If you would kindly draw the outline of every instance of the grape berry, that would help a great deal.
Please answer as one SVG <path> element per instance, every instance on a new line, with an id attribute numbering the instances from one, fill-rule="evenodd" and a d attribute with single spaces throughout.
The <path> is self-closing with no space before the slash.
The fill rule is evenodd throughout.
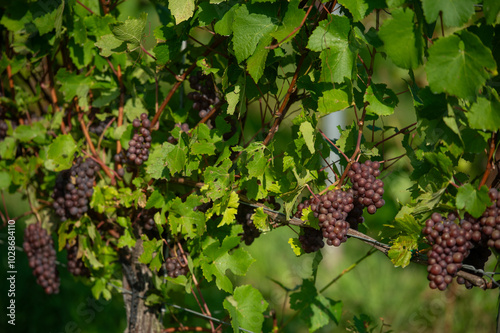
<path id="1" fill-rule="evenodd" d="M 181 275 L 185 275 L 190 271 L 180 249 L 177 249 L 177 251 L 170 251 L 169 256 L 166 260 L 166 264 L 167 274 L 170 277 L 175 278 Z"/>

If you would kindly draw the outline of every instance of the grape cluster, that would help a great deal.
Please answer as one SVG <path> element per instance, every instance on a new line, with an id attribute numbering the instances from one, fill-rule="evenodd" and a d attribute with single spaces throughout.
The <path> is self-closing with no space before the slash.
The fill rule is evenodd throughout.
<path id="1" fill-rule="evenodd" d="M 346 220 L 350 224 L 350 228 L 355 229 L 353 230 L 358 230 L 358 226 L 364 222 L 364 217 L 362 216 L 363 214 L 364 205 L 359 202 L 358 200 L 354 200 L 353 205 L 354 203 L 353 208 L 348 214 Z"/>
<path id="2" fill-rule="evenodd" d="M 384 191 L 384 184 L 382 180 L 376 179 L 380 174 L 380 163 L 376 161 L 374 162 L 368 160 L 361 164 L 358 162 L 353 163 L 348 173 L 352 183 L 354 192 L 353 194 L 355 199 L 364 206 L 367 207 L 368 214 L 374 214 L 378 208 L 380 208 L 386 203 L 382 198 Z"/>
<path id="3" fill-rule="evenodd" d="M 89 128 L 89 132 L 96 134 L 97 136 L 101 136 L 109 122 L 111 121 L 112 117 L 108 117 L 104 120 L 102 120 L 96 123 L 92 123 Z"/>
<path id="4" fill-rule="evenodd" d="M 84 161 L 81 157 L 77 157 L 70 169 L 61 171 L 57 176 L 54 190 L 52 197 L 54 200 L 53 207 L 57 215 L 64 221 L 69 218 L 79 219 L 84 214 L 88 211 L 88 206 L 89 200 L 92 196 L 96 173 L 100 170 L 100 166 L 92 159 L 88 159 Z"/>
<path id="5" fill-rule="evenodd" d="M 154 214 L 155 216 L 156 210 L 152 209 L 149 210 L 143 210 L 142 215 L 141 213 L 140 219 L 143 225 L 144 225 L 144 229 L 150 231 L 148 230 L 153 230 L 155 227 Z"/>
<path id="6" fill-rule="evenodd" d="M 134 130 L 134 134 L 132 138 L 129 142 L 129 147 L 126 152 L 122 151 L 114 156 L 115 162 L 124 164 L 126 163 L 130 166 L 136 165 L 138 166 L 143 164 L 143 162 L 147 161 L 149 157 L 149 151 L 152 139 L 150 130 L 151 122 L 148 118 L 147 113 L 142 113 L 139 119 L 134 119 L 132 123 Z M 130 167 L 128 170 L 131 171 Z"/>
<path id="7" fill-rule="evenodd" d="M 430 218 L 425 223 L 423 233 L 428 241 L 432 244 L 432 248 L 428 253 L 428 273 L 429 286 L 433 289 L 445 290 L 456 274 L 462 267 L 464 259 L 468 257 L 472 244 L 470 241 L 472 237 L 471 227 L 471 223 L 465 220 L 459 225 L 454 222 L 456 217 L 453 213 L 449 214 L 447 219 L 443 219 L 442 215 L 438 213 L 433 213 Z"/>
<path id="8" fill-rule="evenodd" d="M 175 278 L 181 275 L 186 275 L 189 271 L 189 269 L 186 261 L 185 261 L 181 251 L 178 248 L 177 251 L 170 251 L 169 256 L 166 260 L 166 264 L 167 274 L 170 277 Z M 186 256 L 188 255 L 186 252 Z"/>
<path id="9" fill-rule="evenodd" d="M 347 233 L 350 226 L 346 220 L 349 212 L 354 208 L 354 200 L 352 191 L 347 192 L 340 190 L 336 190 L 334 191 L 329 191 L 319 197 L 315 197 L 298 205 L 298 210 L 295 216 L 300 218 L 302 209 L 310 207 L 314 214 L 318 219 L 322 235 L 326 239 L 326 243 L 331 246 L 338 246 L 347 240 Z"/>
<path id="10" fill-rule="evenodd" d="M 195 74 L 189 77 L 190 87 L 195 90 L 187 95 L 188 99 L 193 100 L 193 109 L 197 111 L 200 118 L 204 118 L 211 110 L 211 106 L 218 103 L 219 99 L 216 94 L 215 87 L 214 83 L 211 76 L 205 75 L 200 71 Z"/>
<path id="11" fill-rule="evenodd" d="M 253 222 L 252 216 L 254 213 L 254 209 L 249 206 L 244 204 L 240 204 L 237 211 L 236 218 L 238 223 L 242 224 L 243 228 L 242 240 L 244 241 L 246 245 L 250 245 L 253 243 L 254 239 L 259 237 L 261 233 L 260 232 Z"/>
<path id="12" fill-rule="evenodd" d="M 72 275 L 77 276 L 81 276 L 90 277 L 90 271 L 85 265 L 82 258 L 78 258 L 78 241 L 73 246 L 67 243 L 65 247 L 67 251 L 67 259 L 68 261 L 67 266 L 68 270 Z"/>
<path id="13" fill-rule="evenodd" d="M 190 129 L 188 123 L 181 123 L 183 124 L 178 123 L 174 125 L 176 126 L 174 127 L 179 127 L 184 133 L 188 133 Z M 167 142 L 168 142 L 175 145 L 176 143 L 177 145 L 178 140 L 171 135 L 167 138 Z"/>
<path id="14" fill-rule="evenodd" d="M 487 208 L 478 221 L 478 222 L 474 227 L 474 229 L 479 229 L 475 231 L 477 231 L 481 233 L 481 240 L 489 247 L 497 249 L 495 250 L 500 250 L 500 196 L 497 189 L 493 188 L 489 192 L 490 198 L 493 202 L 491 206 Z M 473 233 L 473 239 L 475 242 L 479 242 L 479 236 L 477 232 Z"/>
<path id="15" fill-rule="evenodd" d="M 32 269 L 37 282 L 44 289 L 45 293 L 50 294 L 59 293 L 60 280 L 56 265 L 56 252 L 54 248 L 53 240 L 46 230 L 37 224 L 31 224 L 25 228 L 23 247 L 29 261 L 29 265 Z"/>
<path id="16" fill-rule="evenodd" d="M 310 253 L 315 252 L 324 247 L 323 235 L 322 231 L 312 228 L 306 227 L 302 228 L 303 234 L 299 236 L 299 240 L 301 244 L 301 246 L 305 253 Z"/>

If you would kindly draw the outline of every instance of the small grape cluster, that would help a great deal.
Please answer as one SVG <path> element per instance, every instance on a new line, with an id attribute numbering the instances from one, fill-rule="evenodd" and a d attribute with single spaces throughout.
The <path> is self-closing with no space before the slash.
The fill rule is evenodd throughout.
<path id="1" fill-rule="evenodd" d="M 149 152 L 152 139 L 150 130 L 151 122 L 148 118 L 147 113 L 142 113 L 139 119 L 134 119 L 132 123 L 134 130 L 134 134 L 132 138 L 129 142 L 129 147 L 126 152 L 122 151 L 114 156 L 115 163 L 129 164 L 128 171 L 132 171 L 131 166 L 138 166 L 143 164 L 143 162 L 147 161 L 149 157 Z"/>
<path id="2" fill-rule="evenodd" d="M 354 199 L 366 207 L 369 214 L 374 214 L 378 208 L 380 208 L 386 203 L 382 198 L 384 191 L 384 184 L 382 180 L 376 179 L 380 174 L 380 162 L 367 160 L 362 165 L 358 162 L 353 163 L 348 173 L 348 175 L 352 182 L 354 193 Z"/>
<path id="3" fill-rule="evenodd" d="M 89 132 L 96 134 L 97 136 L 101 136 L 109 122 L 111 121 L 112 117 L 107 117 L 106 119 L 99 121 L 96 123 L 92 123 L 89 128 Z"/>
<path id="4" fill-rule="evenodd" d="M 423 233 L 432 245 L 431 249 L 428 253 L 428 275 L 429 285 L 431 289 L 445 290 L 462 266 L 464 259 L 468 257 L 472 244 L 470 241 L 472 237 L 471 226 L 470 222 L 463 220 L 460 225 L 454 223 L 456 216 L 452 213 L 448 215 L 447 219 L 443 219 L 442 215 L 435 212 L 431 216 L 425 223 Z"/>
<path id="5" fill-rule="evenodd" d="M 170 251 L 169 256 L 166 260 L 166 264 L 167 274 L 170 277 L 175 278 L 181 275 L 186 275 L 189 271 L 187 263 L 184 258 L 179 248 L 177 251 Z M 186 256 L 189 254 L 185 252 Z"/>
<path id="6" fill-rule="evenodd" d="M 326 239 L 326 243 L 331 246 L 339 246 L 347 240 L 347 233 L 350 226 L 346 220 L 349 212 L 354 208 L 354 199 L 351 191 L 334 190 L 336 191 L 329 191 L 318 197 L 317 196 L 298 205 L 298 210 L 294 217 L 300 218 L 302 209 L 310 207 L 314 214 L 318 219 L 321 230 L 322 236 Z"/>
<path id="7" fill-rule="evenodd" d="M 67 266 L 68 270 L 72 275 L 77 276 L 81 276 L 90 277 L 90 271 L 85 265 L 82 258 L 78 258 L 78 242 L 75 242 L 75 244 L 71 246 L 68 242 L 65 247 L 67 251 L 67 259 L 68 261 Z"/>
<path id="8" fill-rule="evenodd" d="M 92 159 L 88 159 L 84 161 L 81 157 L 77 157 L 70 169 L 61 171 L 56 178 L 56 182 L 52 197 L 54 200 L 53 207 L 57 215 L 64 221 L 69 218 L 79 219 L 84 214 L 88 211 L 88 206 L 89 200 L 92 196 L 96 173 L 100 170 L 100 166 Z"/>
<path id="9" fill-rule="evenodd" d="M 216 94 L 214 83 L 211 76 L 205 75 L 199 70 L 197 73 L 189 77 L 190 87 L 195 90 L 187 95 L 188 99 L 193 100 L 193 109 L 197 111 L 200 118 L 204 118 L 211 110 L 211 105 L 217 104 L 220 101 Z"/>
<path id="10" fill-rule="evenodd" d="M 143 225 L 145 230 L 152 230 L 156 227 L 154 219 L 154 216 L 157 210 L 151 209 L 148 210 L 143 210 L 143 211 L 140 217 L 140 221 L 141 221 Z"/>
<path id="11" fill-rule="evenodd" d="M 243 228 L 242 240 L 244 241 L 246 245 L 251 245 L 255 239 L 259 237 L 261 233 L 260 232 L 253 222 L 252 216 L 254 213 L 254 209 L 249 206 L 244 204 L 240 204 L 237 211 L 236 218 L 238 223 L 242 224 Z"/>
<path id="12" fill-rule="evenodd" d="M 486 209 L 486 210 L 478 220 L 478 226 L 475 226 L 475 229 L 481 233 L 481 240 L 489 247 L 497 249 L 495 250 L 500 250 L 500 196 L 497 189 L 493 188 L 488 192 L 491 200 L 493 201 L 492 205 Z M 478 238 L 479 234 L 475 233 L 473 239 L 474 241 L 479 242 Z"/>
<path id="13" fill-rule="evenodd" d="M 323 234 L 321 230 L 313 229 L 315 228 L 306 227 L 302 228 L 303 234 L 299 236 L 299 240 L 301 244 L 301 246 L 305 253 L 310 253 L 315 252 L 324 247 Z"/>
<path id="14" fill-rule="evenodd" d="M 184 133 L 188 133 L 190 129 L 190 128 L 188 123 L 177 123 L 176 125 L 175 123 L 175 127 L 179 127 Z M 168 142 L 175 145 L 176 143 L 177 145 L 178 140 L 171 135 L 167 138 L 167 142 Z"/>
<path id="15" fill-rule="evenodd" d="M 351 228 L 355 230 L 358 230 L 358 226 L 364 222 L 364 217 L 362 216 L 363 214 L 364 205 L 359 202 L 358 200 L 354 200 L 353 205 L 354 203 L 353 209 L 348 213 L 346 221 L 349 222 Z"/>
<path id="16" fill-rule="evenodd" d="M 37 224 L 31 224 L 25 228 L 24 237 L 23 248 L 29 260 L 29 265 L 32 270 L 37 282 L 44 290 L 48 294 L 57 294 L 59 291 L 60 281 L 58 272 L 56 266 L 56 252 L 54 248 L 53 240 L 46 230 Z"/>

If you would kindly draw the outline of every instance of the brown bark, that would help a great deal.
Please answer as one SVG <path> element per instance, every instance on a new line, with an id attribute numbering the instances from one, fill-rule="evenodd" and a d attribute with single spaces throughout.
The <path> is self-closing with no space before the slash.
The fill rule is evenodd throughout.
<path id="1" fill-rule="evenodd" d="M 136 246 L 128 256 L 128 258 L 122 258 L 123 276 L 123 283 L 124 289 L 131 291 L 123 294 L 127 317 L 128 324 L 125 333 L 158 333 L 162 331 L 162 325 L 157 311 L 146 306 L 145 301 L 146 297 L 146 293 L 151 287 L 152 273 L 147 265 L 139 263 L 138 258 L 143 253 L 142 239 L 136 241 Z"/>

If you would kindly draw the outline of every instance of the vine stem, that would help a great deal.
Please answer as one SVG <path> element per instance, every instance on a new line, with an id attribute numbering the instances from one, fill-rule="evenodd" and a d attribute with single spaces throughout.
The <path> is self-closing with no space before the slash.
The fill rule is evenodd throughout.
<path id="1" fill-rule="evenodd" d="M 479 185 L 479 189 L 480 188 L 487 183 L 486 182 L 493 168 L 493 156 L 496 149 L 495 134 L 497 133 L 493 132 L 491 136 L 487 164 L 485 172 L 483 176 Z"/>
<path id="2" fill-rule="evenodd" d="M 402 133 L 405 134 L 407 130 L 410 132 L 416 129 L 412 128 L 414 129 L 410 129 L 411 127 L 416 126 L 417 122 L 415 122 L 401 129 L 394 134 L 386 138 L 385 138 L 377 143 L 376 143 L 374 147 L 378 146 L 378 145 L 383 143 L 388 140 Z"/>
<path id="3" fill-rule="evenodd" d="M 264 47 L 267 49 L 272 49 L 270 50 L 277 48 L 298 31 L 301 29 L 310 13 L 314 5 L 310 5 L 304 17 L 299 26 L 298 26 L 289 34 L 281 41 L 276 44 Z"/>
<path id="4" fill-rule="evenodd" d="M 193 63 L 183 74 L 177 77 L 177 82 L 173 86 L 163 101 L 151 122 L 150 130 L 152 131 L 157 123 L 163 111 L 177 90 L 183 83 L 187 76 L 196 68 L 197 64 Z M 211 53 L 211 49 L 214 49 L 221 43 L 226 39 L 222 37 L 214 42 L 210 47 L 210 49 L 206 50 L 201 56 L 206 56 Z"/>

